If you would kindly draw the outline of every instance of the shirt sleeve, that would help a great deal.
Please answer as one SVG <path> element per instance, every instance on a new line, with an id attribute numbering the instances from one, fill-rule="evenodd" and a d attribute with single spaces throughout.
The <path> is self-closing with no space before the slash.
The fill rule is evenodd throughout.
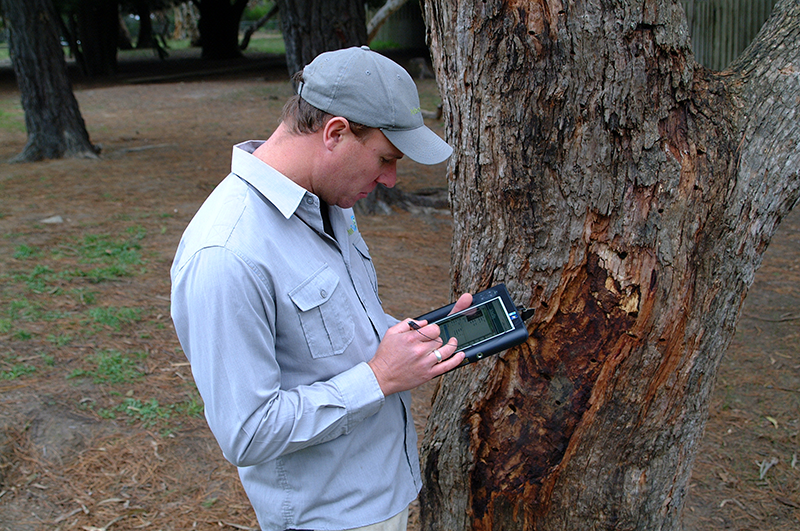
<path id="1" fill-rule="evenodd" d="M 275 302 L 268 283 L 245 259 L 222 247 L 208 247 L 196 253 L 183 264 L 174 266 L 171 311 L 176 330 L 183 349 L 191 364 L 194 379 L 204 401 L 206 419 L 226 458 L 237 466 L 250 466 L 334 439 L 351 431 L 363 420 L 379 411 L 385 399 L 373 372 L 366 363 L 360 363 L 327 380 L 281 390 L 281 371 L 275 356 Z"/>

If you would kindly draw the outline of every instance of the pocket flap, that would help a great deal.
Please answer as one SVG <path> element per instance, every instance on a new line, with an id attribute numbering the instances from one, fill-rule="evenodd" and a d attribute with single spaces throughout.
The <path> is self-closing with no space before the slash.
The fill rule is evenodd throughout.
<path id="1" fill-rule="evenodd" d="M 305 312 L 320 305 L 329 300 L 339 283 L 339 279 L 337 275 L 325 265 L 319 270 L 288 294 L 299 310 Z"/>

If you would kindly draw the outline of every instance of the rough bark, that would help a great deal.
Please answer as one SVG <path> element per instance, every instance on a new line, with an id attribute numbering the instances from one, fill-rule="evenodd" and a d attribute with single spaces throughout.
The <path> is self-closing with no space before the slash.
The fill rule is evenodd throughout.
<path id="1" fill-rule="evenodd" d="M 454 294 L 504 281 L 521 305 L 536 308 L 527 345 L 449 374 L 440 381 L 423 444 L 424 489 L 421 498 L 423 530 L 537 529 L 678 530 L 692 464 L 707 416 L 708 400 L 721 358 L 735 329 L 743 300 L 775 229 L 800 196 L 800 131 L 795 110 L 800 92 L 800 2 L 783 0 L 754 43 L 725 73 L 705 71 L 692 57 L 683 9 L 676 0 L 590 2 L 549 0 L 452 2 L 431 0 L 425 6 L 433 59 L 444 100 L 446 135 L 456 149 L 449 166 L 454 228 L 452 263 Z"/>
<path id="2" fill-rule="evenodd" d="M 23 152 L 14 158 L 16 162 L 67 157 L 96 157 L 96 150 L 91 143 L 67 74 L 67 68 L 57 31 L 57 14 L 51 0 L 28 0 L 21 2 L 14 0 L 2 0 L 2 9 L 10 31 L 9 42 L 11 58 L 20 92 L 28 136 L 28 140 Z"/>
<path id="3" fill-rule="evenodd" d="M 232 59 L 242 57 L 238 42 L 239 26 L 243 12 L 247 4 L 247 0 L 193 0 L 198 9 L 200 14 L 198 26 L 200 35 L 201 57 L 205 59 Z"/>
<path id="4" fill-rule="evenodd" d="M 321 52 L 366 44 L 367 40 L 366 27 L 366 13 L 363 0 L 299 0 L 295 1 L 277 0 L 281 16 L 283 37 L 285 42 L 287 66 L 290 76 L 300 70 Z"/>

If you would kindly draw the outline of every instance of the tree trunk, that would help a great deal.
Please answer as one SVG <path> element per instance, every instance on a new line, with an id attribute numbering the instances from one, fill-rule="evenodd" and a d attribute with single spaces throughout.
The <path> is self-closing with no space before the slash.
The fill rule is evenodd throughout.
<path id="1" fill-rule="evenodd" d="M 175 28 L 173 34 L 173 39 L 180 40 L 187 39 L 193 47 L 199 45 L 199 32 L 198 27 L 199 11 L 193 2 L 176 5 L 173 12 Z"/>
<path id="2" fill-rule="evenodd" d="M 322 52 L 367 44 L 366 25 L 366 13 L 363 0 L 300 0 L 296 1 L 278 0 L 282 23 L 282 28 L 285 44 L 287 65 L 290 75 L 296 73 Z"/>
<path id="3" fill-rule="evenodd" d="M 136 47 L 138 49 L 147 49 L 157 47 L 153 34 L 153 27 L 151 17 L 150 3 L 146 0 L 135 0 L 133 4 L 135 11 L 139 18 L 139 28 Z"/>
<path id="4" fill-rule="evenodd" d="M 795 111 L 800 92 L 800 2 L 782 0 L 758 38 L 726 73 L 709 72 L 693 60 L 683 10 L 678 0 L 613 0 L 605 2 L 429 0 L 425 6 L 433 59 L 444 100 L 446 136 L 456 149 L 449 165 L 454 228 L 452 268 L 454 293 L 505 282 L 520 305 L 536 308 L 527 345 L 446 375 L 439 384 L 423 443 L 422 525 L 424 530 L 678 529 L 690 472 L 707 417 L 708 404 L 719 362 L 733 335 L 744 298 L 775 229 L 800 196 L 800 132 Z"/>
<path id="5" fill-rule="evenodd" d="M 67 68 L 57 31 L 58 17 L 51 0 L 28 0 L 21 2 L 14 0 L 2 0 L 2 8 L 10 33 L 9 44 L 12 61 L 21 96 L 28 136 L 28 141 L 22 153 L 15 157 L 12 161 L 31 161 L 73 156 L 84 157 L 96 157 L 96 150 L 91 144 L 67 75 Z"/>
<path id="6" fill-rule="evenodd" d="M 85 62 L 85 70 L 90 77 L 111 76 L 117 72 L 117 50 L 119 39 L 119 2 L 112 0 L 86 0 L 76 5 L 77 35 Z"/>
<path id="7" fill-rule="evenodd" d="M 198 25 L 202 50 L 201 55 L 203 59 L 233 59 L 242 57 L 238 42 L 239 27 L 242 15 L 247 4 L 247 0 L 196 0 L 196 4 L 199 10 L 200 16 Z"/>

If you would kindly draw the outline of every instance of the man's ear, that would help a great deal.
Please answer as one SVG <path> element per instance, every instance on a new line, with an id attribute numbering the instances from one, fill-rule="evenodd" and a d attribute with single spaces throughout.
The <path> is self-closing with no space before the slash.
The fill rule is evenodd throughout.
<path id="1" fill-rule="evenodd" d="M 333 117 L 328 120 L 323 129 L 323 141 L 327 149 L 332 150 L 343 140 L 346 135 L 352 134 L 348 120 L 343 117 Z"/>

